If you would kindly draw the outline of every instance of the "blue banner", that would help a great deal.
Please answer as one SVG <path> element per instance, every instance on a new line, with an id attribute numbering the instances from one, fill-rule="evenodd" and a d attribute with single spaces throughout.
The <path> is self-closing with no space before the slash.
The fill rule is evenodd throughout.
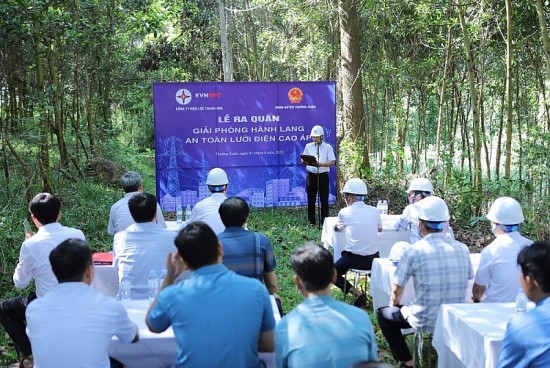
<path id="1" fill-rule="evenodd" d="M 324 129 L 326 142 L 332 145 L 336 153 L 336 117 L 335 82 L 210 82 L 206 83 L 153 83 L 155 135 L 155 144 L 157 196 L 163 210 L 174 211 L 177 205 L 192 206 L 210 194 L 205 183 L 208 172 L 213 167 L 223 168 L 229 177 L 228 196 L 241 196 L 253 207 L 301 206 L 308 204 L 305 186 L 306 167 L 301 165 L 300 156 L 306 144 L 311 141 L 310 132 L 313 125 L 321 125 Z M 336 176 L 333 168 L 330 174 L 330 203 L 334 203 L 336 196 Z"/>

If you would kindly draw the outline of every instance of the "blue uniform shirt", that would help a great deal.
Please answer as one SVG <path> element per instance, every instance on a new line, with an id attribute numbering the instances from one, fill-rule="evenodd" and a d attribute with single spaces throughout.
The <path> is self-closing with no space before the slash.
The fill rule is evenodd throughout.
<path id="1" fill-rule="evenodd" d="M 329 296 L 315 296 L 305 300 L 283 318 L 276 327 L 275 334 L 276 358 L 278 368 L 285 367 L 314 368 L 322 367 L 347 368 L 358 361 L 367 360 L 377 360 L 377 348 L 373 328 L 367 313 L 360 309 L 336 300 Z"/>
<path id="2" fill-rule="evenodd" d="M 219 264 L 202 267 L 192 272 L 190 278 L 162 290 L 157 299 L 157 304 L 149 314 L 149 322 L 158 331 L 163 331 L 172 326 L 175 334 L 177 347 L 177 358 L 176 367 L 189 367 L 208 368 L 229 367 L 258 368 L 260 364 L 257 352 L 260 333 L 273 330 L 275 325 L 270 299 L 265 286 L 257 280 L 238 275 Z"/>
<path id="3" fill-rule="evenodd" d="M 550 296 L 538 302 L 535 308 L 527 312 L 512 319 L 508 324 L 497 364 L 497 368 L 517 368 L 526 367 L 535 368 L 550 367 Z"/>

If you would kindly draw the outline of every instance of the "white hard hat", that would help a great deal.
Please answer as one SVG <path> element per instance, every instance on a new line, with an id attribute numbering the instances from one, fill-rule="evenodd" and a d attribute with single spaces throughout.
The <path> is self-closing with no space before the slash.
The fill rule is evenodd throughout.
<path id="1" fill-rule="evenodd" d="M 419 214 L 418 219 L 433 222 L 441 222 L 448 221 L 450 218 L 448 207 L 445 201 L 439 197 L 435 196 L 429 196 L 418 202 L 417 203 L 418 210 Z"/>
<path id="2" fill-rule="evenodd" d="M 354 194 L 359 195 L 367 195 L 367 187 L 366 185 L 361 179 L 357 178 L 352 178 L 347 181 L 344 186 L 341 192 L 344 193 Z"/>
<path id="3" fill-rule="evenodd" d="M 520 203 L 516 200 L 510 197 L 499 197 L 494 201 L 489 210 L 486 216 L 490 221 L 503 225 L 514 225 L 522 223 L 524 221 L 524 217 L 522 209 Z"/>
<path id="4" fill-rule="evenodd" d="M 228 178 L 226 173 L 223 169 L 219 168 L 214 168 L 209 171 L 206 181 L 206 184 L 215 186 L 224 185 L 228 184 Z"/>
<path id="5" fill-rule="evenodd" d="M 433 193 L 433 188 L 432 184 L 430 180 L 425 178 L 416 178 L 411 181 L 411 182 L 406 192 L 409 193 L 412 191 L 417 191 L 428 192 Z"/>
<path id="6" fill-rule="evenodd" d="M 320 125 L 316 125 L 312 128 L 310 136 L 315 137 L 323 136 L 324 135 L 324 131 L 322 127 Z"/>

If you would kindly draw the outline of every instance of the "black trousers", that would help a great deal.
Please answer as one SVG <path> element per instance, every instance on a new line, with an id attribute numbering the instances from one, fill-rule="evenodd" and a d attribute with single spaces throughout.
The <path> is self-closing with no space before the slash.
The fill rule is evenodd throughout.
<path id="1" fill-rule="evenodd" d="M 13 342 L 20 358 L 23 358 L 32 354 L 31 344 L 26 333 L 26 319 L 25 312 L 27 307 L 36 297 L 36 293 L 30 293 L 32 294 L 19 296 L 0 302 L 0 321 L 4 329 Z"/>
<path id="2" fill-rule="evenodd" d="M 316 202 L 317 192 L 319 192 L 319 198 L 321 206 L 321 215 L 320 224 L 323 224 L 325 217 L 328 217 L 329 211 L 328 207 L 329 187 L 329 177 L 328 173 L 315 174 L 310 172 L 308 172 L 306 179 L 306 187 L 308 202 L 308 220 L 310 224 L 315 225 L 316 223 Z"/>
<path id="3" fill-rule="evenodd" d="M 353 285 L 346 280 L 343 276 L 347 271 L 347 270 L 352 268 L 364 270 L 370 270 L 372 266 L 373 259 L 379 258 L 379 251 L 371 255 L 364 256 L 355 254 L 347 251 L 343 251 L 340 259 L 336 262 L 334 266 L 337 272 L 337 276 L 335 284 L 339 288 L 346 293 L 350 290 Z"/>
<path id="4" fill-rule="evenodd" d="M 403 362 L 413 359 L 406 342 L 405 337 L 400 330 L 410 328 L 411 326 L 404 317 L 401 312 L 401 306 L 395 306 L 393 307 L 383 307 L 378 309 L 378 322 L 383 334 L 387 341 L 393 356 L 395 360 Z"/>

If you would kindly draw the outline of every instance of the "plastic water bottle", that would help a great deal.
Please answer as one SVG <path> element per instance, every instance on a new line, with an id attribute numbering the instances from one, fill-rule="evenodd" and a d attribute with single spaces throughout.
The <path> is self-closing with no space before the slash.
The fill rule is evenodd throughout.
<path id="1" fill-rule="evenodd" d="M 523 313 L 526 311 L 527 307 L 527 298 L 522 288 L 520 288 L 517 295 L 516 300 L 516 309 L 517 313 Z"/>
<path id="2" fill-rule="evenodd" d="M 129 307 L 131 303 L 131 287 L 132 287 L 130 278 L 128 273 L 124 272 L 122 279 L 120 280 L 119 289 L 119 298 L 122 303 L 125 307 Z"/>
<path id="3" fill-rule="evenodd" d="M 189 204 L 186 206 L 185 213 L 185 217 L 186 221 L 190 221 L 188 220 L 190 219 L 192 210 L 191 211 L 191 207 Z"/>
<path id="4" fill-rule="evenodd" d="M 182 222 L 182 208 L 180 204 L 177 208 L 176 215 L 176 220 L 177 224 L 181 224 Z"/>
<path id="5" fill-rule="evenodd" d="M 388 213 L 388 204 L 386 200 L 382 200 L 381 214 L 383 215 L 387 215 Z"/>
<path id="6" fill-rule="evenodd" d="M 159 289 L 162 286 L 164 279 L 167 273 L 167 269 L 162 269 L 160 274 L 159 281 Z"/>
<path id="7" fill-rule="evenodd" d="M 383 213 L 382 210 L 383 212 L 383 205 L 381 200 L 378 200 L 376 208 L 379 210 L 380 215 L 384 214 Z"/>
<path id="8" fill-rule="evenodd" d="M 155 270 L 151 270 L 148 277 L 148 291 L 149 301 L 152 302 L 156 297 L 158 291 L 159 285 L 159 279 Z"/>

